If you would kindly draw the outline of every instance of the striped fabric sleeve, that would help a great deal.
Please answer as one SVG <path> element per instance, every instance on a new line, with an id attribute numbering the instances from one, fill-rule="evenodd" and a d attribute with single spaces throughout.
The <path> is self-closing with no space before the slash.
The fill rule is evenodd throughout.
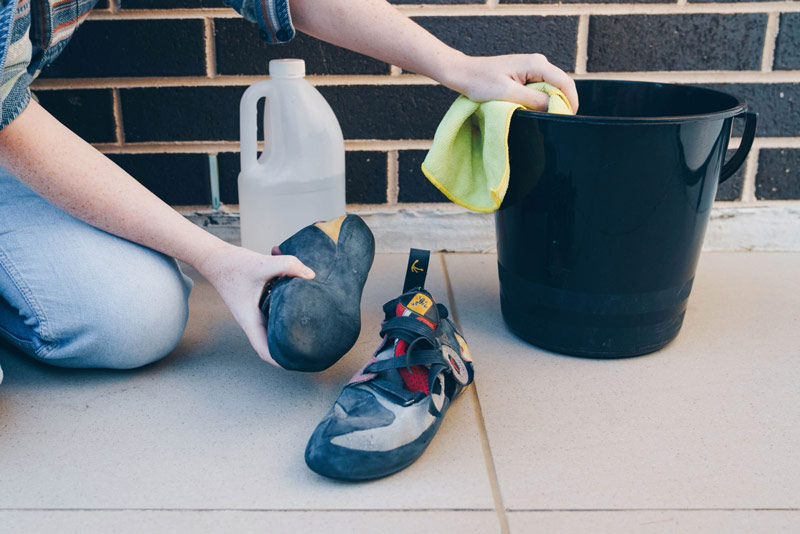
<path id="1" fill-rule="evenodd" d="M 292 23 L 288 0 L 223 0 L 225 4 L 231 7 L 241 14 L 246 19 L 259 25 L 261 37 L 269 43 L 276 44 L 288 42 L 295 36 L 295 29 Z"/>
<path id="2" fill-rule="evenodd" d="M 30 98 L 28 67 L 31 61 L 32 53 L 32 47 L 29 37 L 30 26 L 29 21 L 29 2 L 25 0 L 9 0 L 0 10 L 0 129 L 4 128 L 16 118 L 28 105 Z"/>

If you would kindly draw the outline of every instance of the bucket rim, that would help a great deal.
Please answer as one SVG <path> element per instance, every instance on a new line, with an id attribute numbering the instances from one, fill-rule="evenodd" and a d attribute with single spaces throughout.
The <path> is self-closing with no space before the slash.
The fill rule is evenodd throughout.
<path id="1" fill-rule="evenodd" d="M 625 117 L 603 116 L 570 115 L 556 114 L 519 108 L 514 112 L 514 116 L 542 119 L 553 121 L 562 122 L 605 124 L 670 124 L 701 120 L 719 120 L 737 116 L 747 111 L 747 105 L 745 101 L 732 94 L 717 90 L 690 84 L 685 84 L 639 81 L 592 79 L 575 79 L 576 84 L 588 82 L 597 82 L 612 85 L 644 85 L 694 89 L 700 91 L 721 95 L 735 100 L 737 105 L 724 110 L 707 113 L 688 115 L 681 115 L 654 117 Z"/>

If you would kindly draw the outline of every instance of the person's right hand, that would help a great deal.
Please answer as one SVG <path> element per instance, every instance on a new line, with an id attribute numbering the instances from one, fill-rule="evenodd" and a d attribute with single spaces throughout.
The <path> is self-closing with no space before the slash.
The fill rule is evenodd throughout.
<path id="1" fill-rule="evenodd" d="M 294 256 L 285 255 L 271 256 L 257 253 L 244 248 L 225 243 L 212 251 L 197 268 L 200 272 L 216 289 L 245 333 L 251 345 L 262 359 L 280 368 L 270 355 L 267 340 L 267 333 L 263 315 L 260 310 L 258 304 L 265 285 L 271 279 L 278 276 L 299 277 L 310 279 L 314 278 L 315 273 Z"/>
<path id="2" fill-rule="evenodd" d="M 546 111 L 548 107 L 549 97 L 544 93 L 524 86 L 529 83 L 544 81 L 560 89 L 567 96 L 574 114 L 579 109 L 578 95 L 575 84 L 571 77 L 559 68 L 553 65 L 541 54 L 515 54 L 511 55 L 476 57 L 460 55 L 441 76 L 441 82 L 477 102 L 493 100 L 503 100 L 520 104 L 532 110 Z"/>

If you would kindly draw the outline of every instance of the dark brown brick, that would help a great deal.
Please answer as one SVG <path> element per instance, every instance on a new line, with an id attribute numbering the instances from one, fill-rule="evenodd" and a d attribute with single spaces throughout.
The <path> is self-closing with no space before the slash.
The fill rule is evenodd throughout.
<path id="1" fill-rule="evenodd" d="M 205 205 L 211 202 L 208 159 L 206 154 L 112 154 L 108 156 L 151 191 L 167 203 L 171 205 Z"/>
<path id="2" fill-rule="evenodd" d="M 449 202 L 449 200 L 434 186 L 427 179 L 422 172 L 420 167 L 425 158 L 427 151 L 423 150 L 406 150 L 399 153 L 399 176 L 398 199 L 401 202 Z"/>
<path id="3" fill-rule="evenodd" d="M 346 168 L 346 200 L 348 204 L 380 204 L 386 202 L 387 179 L 387 157 L 385 152 L 365 151 L 347 151 L 345 160 Z M 240 171 L 240 162 L 239 153 L 220 153 L 218 157 L 220 180 L 220 195 L 222 203 L 238 204 L 238 175 Z"/>
<path id="4" fill-rule="evenodd" d="M 758 170 L 756 181 L 756 198 L 763 200 L 800 200 L 800 149 L 762 149 L 760 152 Z"/>
<path id="5" fill-rule="evenodd" d="M 381 204 L 387 202 L 387 156 L 386 152 L 366 151 L 347 151 L 346 156 L 346 203 L 371 204 Z"/>
<path id="6" fill-rule="evenodd" d="M 219 176 L 220 197 L 221 203 L 232 204 L 238 204 L 238 176 L 241 169 L 240 162 L 240 154 L 238 153 L 220 153 L 217 158 L 218 162 Z"/>
<path id="7" fill-rule="evenodd" d="M 747 163 L 746 161 L 730 178 L 718 186 L 715 200 L 719 201 L 731 201 L 740 200 L 741 196 L 744 173 Z M 726 156 L 725 161 L 728 161 L 732 157 L 736 150 L 728 150 Z"/>
<path id="8" fill-rule="evenodd" d="M 562 3 L 566 4 L 573 3 L 675 3 L 677 0 L 500 0 L 500 3 L 511 4 L 543 4 Z"/>
<path id="9" fill-rule="evenodd" d="M 565 70 L 570 71 L 574 70 L 577 26 L 577 17 L 503 16 L 480 17 L 474 16 L 460 17 L 419 17 L 414 20 L 446 43 L 470 55 L 493 55 L 519 53 L 542 53 L 554 64 Z"/>
<path id="10" fill-rule="evenodd" d="M 763 43 L 767 16 L 763 14 L 693 14 L 689 15 L 658 15 L 594 16 L 590 17 L 588 59 L 587 69 L 591 71 L 684 70 L 756 70 L 760 68 Z"/>
<path id="11" fill-rule="evenodd" d="M 142 88 L 121 90 L 120 95 L 126 142 L 157 141 L 222 140 L 238 140 L 239 110 L 239 100 L 246 87 L 171 87 L 167 88 Z"/>
<path id="12" fill-rule="evenodd" d="M 245 87 L 181 87 L 124 89 L 120 91 L 125 134 L 127 142 L 209 140 L 239 140 L 239 101 Z M 330 104 L 337 116 L 347 139 L 431 139 L 438 123 L 457 95 L 442 86 L 419 85 L 415 86 L 337 86 L 319 87 L 320 91 Z"/>
<path id="13" fill-rule="evenodd" d="M 34 91 L 40 104 L 70 129 L 86 141 L 96 143 L 116 142 L 111 90 L 93 90 L 62 90 Z"/>
<path id="14" fill-rule="evenodd" d="M 800 13 L 783 13 L 780 18 L 779 32 L 776 43 L 776 47 L 774 63 L 774 68 L 783 70 L 792 69 L 800 69 Z"/>
<path id="15" fill-rule="evenodd" d="M 390 3 L 395 4 L 484 4 L 486 0 L 389 0 Z"/>
<path id="16" fill-rule="evenodd" d="M 743 99 L 747 102 L 749 109 L 759 113 L 757 136 L 800 136 L 800 83 L 780 83 L 778 84 L 710 84 L 704 86 L 729 93 Z M 734 124 L 734 135 L 741 135 L 743 125 L 743 121 L 737 120 Z"/>
<path id="17" fill-rule="evenodd" d="M 418 86 L 343 86 L 319 87 L 322 93 L 334 110 L 342 127 L 345 137 L 351 139 L 431 139 L 444 114 L 458 95 L 443 86 L 420 85 Z"/>
<path id="18" fill-rule="evenodd" d="M 267 74 L 269 60 L 280 58 L 300 58 L 305 60 L 307 74 L 389 74 L 390 66 L 385 63 L 324 42 L 299 32 L 291 42 L 279 46 L 267 44 L 259 35 L 256 27 L 248 21 L 240 19 L 216 19 L 215 24 L 215 34 L 217 70 L 221 74 Z"/>
<path id="19" fill-rule="evenodd" d="M 113 20 L 89 21 L 82 24 L 62 53 L 41 76 L 47 78 L 59 78 L 155 76 L 205 75 L 204 23 L 199 20 Z"/>

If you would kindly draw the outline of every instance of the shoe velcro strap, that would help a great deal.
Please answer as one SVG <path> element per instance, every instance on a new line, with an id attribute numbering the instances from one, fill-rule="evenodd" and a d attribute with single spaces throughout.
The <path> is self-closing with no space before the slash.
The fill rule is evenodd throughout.
<path id="1" fill-rule="evenodd" d="M 367 373 L 377 373 L 388 370 L 410 367 L 416 365 L 428 365 L 437 364 L 448 365 L 448 364 L 441 351 L 433 350 L 418 350 L 407 354 L 375 362 L 366 367 L 364 371 Z"/>
<path id="2" fill-rule="evenodd" d="M 434 330 L 426 324 L 411 317 L 403 316 L 399 316 L 391 319 L 384 324 L 380 332 L 381 337 L 386 336 L 400 338 L 408 341 L 408 335 L 401 334 L 411 334 L 411 341 L 417 337 L 423 337 L 430 341 L 432 345 L 436 345 L 436 338 Z"/>
<path id="3" fill-rule="evenodd" d="M 424 393 L 418 392 L 415 393 L 398 386 L 394 383 L 388 380 L 381 378 L 376 378 L 369 383 L 375 388 L 393 397 L 404 406 L 409 406 L 419 401 L 426 396 Z"/>

